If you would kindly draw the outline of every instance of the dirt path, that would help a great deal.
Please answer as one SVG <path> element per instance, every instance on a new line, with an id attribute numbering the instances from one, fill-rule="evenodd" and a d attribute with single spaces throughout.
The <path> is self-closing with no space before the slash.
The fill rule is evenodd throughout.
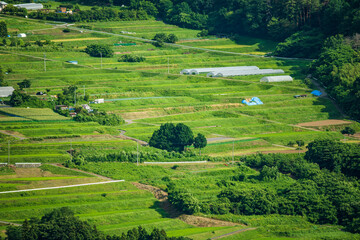
<path id="1" fill-rule="evenodd" d="M 312 82 L 315 86 L 315 87 L 319 89 L 320 93 L 321 91 L 322 93 L 321 97 L 329 99 L 333 104 L 335 107 L 340 113 L 344 118 L 348 117 L 344 112 L 343 110 L 331 96 L 326 92 L 325 88 L 321 86 L 317 79 L 313 78 L 310 74 L 308 77 L 310 78 Z"/>
<path id="2" fill-rule="evenodd" d="M 0 130 L 0 133 L 14 137 L 22 140 L 26 139 L 28 138 L 15 134 L 16 132 L 11 131 L 7 130 Z"/>
<path id="3" fill-rule="evenodd" d="M 149 185 L 133 182 L 132 184 L 138 188 L 144 190 L 151 192 L 159 201 L 160 203 L 160 207 L 164 209 L 166 213 L 171 217 L 169 218 L 176 218 L 188 224 L 199 227 L 208 227 L 231 226 L 239 226 L 240 224 L 209 218 L 203 217 L 184 214 L 172 206 L 168 200 L 168 194 L 164 191 L 156 187 Z"/>
<path id="4" fill-rule="evenodd" d="M 138 139 L 131 137 L 125 135 L 126 131 L 124 130 L 118 130 L 120 131 L 120 135 L 119 136 L 115 136 L 115 137 L 127 140 L 131 140 L 136 142 L 143 146 L 147 146 L 150 145 L 146 142 L 139 139 Z"/>
<path id="5" fill-rule="evenodd" d="M 77 172 L 79 172 L 91 175 L 108 181 L 113 181 L 114 179 L 100 175 L 94 173 L 81 170 L 74 168 L 67 168 L 60 164 L 56 163 L 49 163 L 50 165 L 62 168 L 64 168 Z"/>
<path id="6" fill-rule="evenodd" d="M 17 226 L 21 226 L 21 224 L 13 223 L 4 221 L 0 221 L 0 224 L 10 225 Z"/>
<path id="7" fill-rule="evenodd" d="M 241 229 L 236 231 L 225 234 L 215 237 L 211 238 L 212 239 L 218 239 L 233 235 L 243 232 L 251 230 L 255 230 L 257 228 L 244 228 L 246 229 Z"/>

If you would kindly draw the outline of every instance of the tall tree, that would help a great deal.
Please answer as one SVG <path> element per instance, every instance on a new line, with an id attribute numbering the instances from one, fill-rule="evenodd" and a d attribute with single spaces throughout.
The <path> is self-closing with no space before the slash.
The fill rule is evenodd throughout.
<path id="1" fill-rule="evenodd" d="M 0 37 L 3 38 L 7 37 L 8 36 L 8 32 L 7 25 L 5 21 L 0 21 Z"/>
<path id="2" fill-rule="evenodd" d="M 201 149 L 205 147 L 206 147 L 207 143 L 207 139 L 206 138 L 203 134 L 199 133 L 198 134 L 196 138 L 195 136 L 194 143 L 194 148 L 195 148 L 199 149 L 199 153 L 201 157 Z"/>

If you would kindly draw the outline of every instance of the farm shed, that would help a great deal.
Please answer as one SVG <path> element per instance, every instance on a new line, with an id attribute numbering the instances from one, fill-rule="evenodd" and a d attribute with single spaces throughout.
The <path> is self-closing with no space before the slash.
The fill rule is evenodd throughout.
<path id="1" fill-rule="evenodd" d="M 17 35 L 17 37 L 22 38 L 23 38 L 27 36 L 25 33 L 21 33 Z"/>
<path id="2" fill-rule="evenodd" d="M 14 88 L 10 86 L 8 87 L 0 87 L 0 97 L 7 97 L 11 96 L 14 90 Z"/>
<path id="3" fill-rule="evenodd" d="M 215 72 L 230 71 L 251 70 L 256 70 L 260 69 L 256 66 L 235 66 L 233 67 L 226 67 L 208 68 L 204 68 L 188 69 L 184 69 L 179 73 L 182 74 L 190 74 L 195 75 L 204 73 Z"/>
<path id="4" fill-rule="evenodd" d="M 15 163 L 15 167 L 20 168 L 36 168 L 41 166 L 41 163 Z"/>
<path id="5" fill-rule="evenodd" d="M 7 163 L 0 163 L 0 167 L 3 167 L 7 166 Z"/>
<path id="6" fill-rule="evenodd" d="M 104 99 L 95 99 L 94 102 L 96 104 L 104 103 Z"/>
<path id="7" fill-rule="evenodd" d="M 283 75 L 281 76 L 267 76 L 260 79 L 260 82 L 282 82 L 293 81 L 293 78 L 291 76 L 287 75 Z"/>
<path id="8" fill-rule="evenodd" d="M 285 72 L 281 69 L 257 69 L 253 70 L 230 70 L 218 72 L 211 72 L 207 74 L 207 77 L 219 77 L 238 76 L 257 75 L 270 74 L 274 74 L 283 73 Z"/>
<path id="9" fill-rule="evenodd" d="M 67 61 L 67 63 L 76 64 L 74 65 L 78 64 L 78 61 Z"/>
<path id="10" fill-rule="evenodd" d="M 43 9 L 43 5 L 42 4 L 34 3 L 28 3 L 24 4 L 20 4 L 14 5 L 15 7 L 20 8 L 24 8 L 28 10 L 39 10 Z"/>

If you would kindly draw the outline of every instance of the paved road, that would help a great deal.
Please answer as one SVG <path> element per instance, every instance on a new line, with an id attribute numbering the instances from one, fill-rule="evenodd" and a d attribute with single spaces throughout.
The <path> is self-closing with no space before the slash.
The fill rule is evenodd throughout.
<path id="1" fill-rule="evenodd" d="M 44 188 L 30 189 L 18 190 L 10 191 L 0 192 L 0 194 L 11 193 L 23 192 L 34 191 L 44 190 L 57 189 L 65 188 L 76 187 L 84 186 L 95 185 L 111 183 L 122 182 L 126 181 L 124 180 L 114 180 L 110 181 L 103 182 L 89 183 L 83 184 L 69 185 L 65 186 L 51 187 Z"/>

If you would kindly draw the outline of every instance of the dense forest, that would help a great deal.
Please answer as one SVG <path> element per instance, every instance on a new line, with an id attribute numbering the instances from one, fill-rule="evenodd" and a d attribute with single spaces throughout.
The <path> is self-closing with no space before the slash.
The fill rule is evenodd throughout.
<path id="1" fill-rule="evenodd" d="M 173 181 L 167 183 L 170 202 L 181 210 L 190 214 L 201 212 L 207 214 L 226 214 L 230 213 L 238 215 L 268 215 L 272 214 L 297 215 L 306 217 L 310 222 L 322 224 L 339 224 L 344 226 L 347 231 L 359 233 L 360 229 L 360 195 L 359 186 L 360 152 L 357 144 L 346 144 L 329 140 L 318 140 L 309 144 L 305 157 L 300 155 L 278 154 L 260 154 L 241 157 L 239 167 L 225 179 L 218 182 L 218 186 L 222 189 L 215 200 L 205 201 L 197 198 L 189 192 L 186 186 Z M 286 175 L 296 180 L 293 184 L 284 187 L 270 188 L 270 184 L 279 181 L 286 181 Z M 260 174 L 251 176 L 244 174 L 244 168 L 242 164 L 260 170 Z M 246 182 L 252 187 L 244 187 Z"/>

